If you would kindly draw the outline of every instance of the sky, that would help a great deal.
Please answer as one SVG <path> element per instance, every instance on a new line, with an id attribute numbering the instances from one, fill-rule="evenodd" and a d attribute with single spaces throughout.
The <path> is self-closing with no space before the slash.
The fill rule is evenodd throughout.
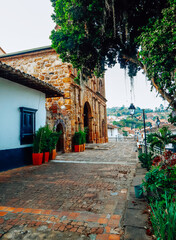
<path id="1" fill-rule="evenodd" d="M 55 23 L 51 20 L 51 15 L 53 11 L 50 0 L 0 0 L 0 47 L 7 53 L 18 52 L 18 51 L 41 47 L 51 45 L 51 40 L 50 42 L 49 36 L 52 30 L 55 26 Z M 168 106 L 168 103 L 163 101 L 160 97 L 156 97 L 157 95 L 156 91 L 150 91 L 150 83 L 146 79 L 145 75 L 140 72 L 138 74 L 134 79 L 134 86 L 132 94 L 131 93 L 130 80 L 127 75 L 125 78 L 125 73 L 123 69 L 120 69 L 119 64 L 116 64 L 116 66 L 112 68 L 107 70 L 105 75 L 106 85 L 106 91 L 107 107 L 111 107 L 120 106 L 124 105 L 128 107 L 132 101 L 135 106 L 142 108 L 150 108 L 154 109 L 162 104 L 166 107 Z"/>

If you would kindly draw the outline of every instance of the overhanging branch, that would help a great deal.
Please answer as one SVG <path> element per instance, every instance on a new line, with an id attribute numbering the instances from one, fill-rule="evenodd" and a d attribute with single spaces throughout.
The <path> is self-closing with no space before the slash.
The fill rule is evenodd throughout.
<path id="1" fill-rule="evenodd" d="M 152 83 L 152 84 L 155 88 L 160 94 L 163 98 L 169 102 L 170 106 L 174 108 L 175 110 L 176 108 L 176 98 L 171 96 L 167 93 L 166 92 L 166 91 L 158 86 L 155 81 L 153 77 L 152 79 L 150 79 Z M 145 66 L 136 58 L 130 57 L 124 54 L 123 57 L 125 59 L 132 62 L 137 64 L 138 65 L 143 69 L 144 69 L 145 73 L 147 72 L 146 67 L 147 66 Z"/>

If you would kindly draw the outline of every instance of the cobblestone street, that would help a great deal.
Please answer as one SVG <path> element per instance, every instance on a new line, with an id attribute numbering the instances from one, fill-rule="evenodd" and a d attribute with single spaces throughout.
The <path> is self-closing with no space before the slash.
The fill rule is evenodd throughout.
<path id="1" fill-rule="evenodd" d="M 118 240 L 123 232 L 122 225 L 125 206 L 129 187 L 134 175 L 137 161 L 137 155 L 134 141 L 130 140 L 121 142 L 95 145 L 88 145 L 86 151 L 81 153 L 71 153 L 58 155 L 56 160 L 40 166 L 29 166 L 11 170 L 0 173 L 0 239 L 72 239 L 111 240 L 115 239 Z"/>

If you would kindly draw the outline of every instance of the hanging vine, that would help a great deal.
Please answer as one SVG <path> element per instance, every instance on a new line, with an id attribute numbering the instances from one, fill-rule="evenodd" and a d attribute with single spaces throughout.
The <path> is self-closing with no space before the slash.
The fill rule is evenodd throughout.
<path id="1" fill-rule="evenodd" d="M 116 38 L 116 24 L 115 11 L 114 0 L 112 0 L 112 6 L 113 20 L 113 24 L 114 34 L 114 38 Z"/>

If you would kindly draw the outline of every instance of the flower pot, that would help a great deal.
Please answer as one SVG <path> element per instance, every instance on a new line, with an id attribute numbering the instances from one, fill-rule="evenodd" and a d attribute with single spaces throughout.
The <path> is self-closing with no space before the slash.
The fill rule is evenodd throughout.
<path id="1" fill-rule="evenodd" d="M 84 151 L 83 144 L 81 144 L 80 147 L 80 152 L 83 152 Z"/>
<path id="2" fill-rule="evenodd" d="M 43 153 L 33 153 L 32 155 L 33 165 L 41 165 L 42 163 L 43 157 Z"/>
<path id="3" fill-rule="evenodd" d="M 44 155 L 43 162 L 46 163 L 49 161 L 49 152 L 44 152 Z"/>
<path id="4" fill-rule="evenodd" d="M 51 160 L 54 160 L 56 157 L 56 149 L 53 149 L 51 153 Z"/>
<path id="5" fill-rule="evenodd" d="M 80 146 L 82 145 L 74 145 L 74 151 L 76 152 L 80 152 L 81 148 Z"/>
<path id="6" fill-rule="evenodd" d="M 83 146 L 84 152 L 85 150 L 85 144 L 84 142 Z"/>
<path id="7" fill-rule="evenodd" d="M 134 186 L 135 194 L 136 198 L 141 199 L 139 198 L 143 198 L 143 189 L 141 184 L 139 185 Z"/>

